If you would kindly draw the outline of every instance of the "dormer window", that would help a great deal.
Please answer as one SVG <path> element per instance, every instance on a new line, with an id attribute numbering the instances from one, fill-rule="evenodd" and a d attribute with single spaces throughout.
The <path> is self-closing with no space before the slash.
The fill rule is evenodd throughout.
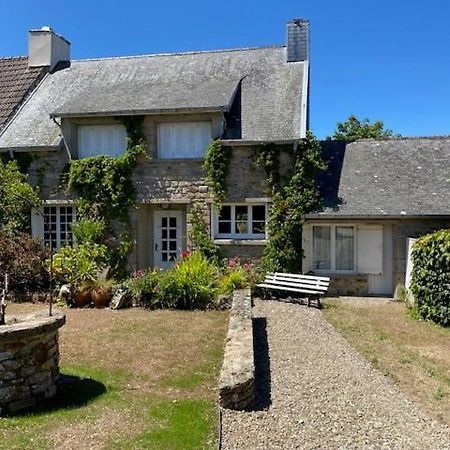
<path id="1" fill-rule="evenodd" d="M 158 124 L 157 144 L 158 150 L 158 158 L 163 159 L 189 159 L 204 158 L 206 149 L 212 138 L 212 130 L 210 121 L 203 122 L 185 122 L 163 123 Z"/>
<path id="2" fill-rule="evenodd" d="M 78 156 L 80 159 L 99 155 L 105 155 L 115 157 L 122 155 L 127 150 L 127 135 L 125 127 L 120 124 L 114 124 L 110 125 L 98 125 L 78 126 Z"/>

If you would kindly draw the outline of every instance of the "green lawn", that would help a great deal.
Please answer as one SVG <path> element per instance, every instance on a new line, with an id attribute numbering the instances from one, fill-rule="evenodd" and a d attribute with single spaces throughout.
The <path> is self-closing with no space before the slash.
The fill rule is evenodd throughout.
<path id="1" fill-rule="evenodd" d="M 120 311 L 67 309 L 67 322 L 60 334 L 61 372 L 72 377 L 51 402 L 37 410 L 19 415 L 0 419 L 0 448 L 13 449 L 180 449 L 211 449 L 215 447 L 217 425 L 215 391 L 222 360 L 228 313 L 220 312 L 152 311 L 133 309 Z M 29 305 L 10 305 L 7 312 L 25 312 L 35 308 Z"/>

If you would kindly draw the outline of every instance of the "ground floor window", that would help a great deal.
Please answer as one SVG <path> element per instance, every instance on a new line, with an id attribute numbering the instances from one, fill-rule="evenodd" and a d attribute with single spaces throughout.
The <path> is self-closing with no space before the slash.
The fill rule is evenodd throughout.
<path id="1" fill-rule="evenodd" d="M 43 235 L 44 245 L 50 247 L 50 244 L 53 249 L 58 249 L 64 246 L 73 244 L 72 224 L 75 220 L 75 207 L 67 205 L 68 206 L 43 206 Z"/>
<path id="2" fill-rule="evenodd" d="M 264 239 L 266 235 L 267 215 L 267 205 L 263 204 L 229 204 L 223 206 L 219 212 L 215 214 L 215 237 L 220 238 L 249 239 Z"/>
<path id="3" fill-rule="evenodd" d="M 314 270 L 333 271 L 345 271 L 349 272 L 355 270 L 355 230 L 354 226 L 348 225 L 313 225 L 313 253 L 312 264 Z"/>

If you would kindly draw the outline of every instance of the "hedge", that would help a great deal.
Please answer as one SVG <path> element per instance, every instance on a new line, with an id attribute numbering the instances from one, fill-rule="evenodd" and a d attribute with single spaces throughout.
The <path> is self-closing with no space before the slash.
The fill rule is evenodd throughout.
<path id="1" fill-rule="evenodd" d="M 413 246 L 412 257 L 413 263 L 413 267 L 411 289 L 416 301 L 419 315 L 424 319 L 433 321 L 444 326 L 450 326 L 450 230 L 442 230 L 431 234 L 427 235 L 417 239 Z"/>

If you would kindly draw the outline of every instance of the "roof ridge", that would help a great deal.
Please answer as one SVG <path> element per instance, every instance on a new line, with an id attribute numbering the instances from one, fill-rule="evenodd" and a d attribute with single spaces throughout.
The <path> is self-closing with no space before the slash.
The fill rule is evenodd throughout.
<path id="1" fill-rule="evenodd" d="M 348 143 L 351 144 L 359 142 L 378 142 L 401 141 L 406 140 L 404 141 L 413 140 L 431 140 L 450 139 L 450 134 L 448 135 L 442 135 L 420 136 L 403 136 L 388 138 L 377 139 L 371 138 L 358 139 L 358 140 Z"/>
<path id="2" fill-rule="evenodd" d="M 0 56 L 0 60 L 13 60 L 22 59 L 20 60 L 28 59 L 28 56 Z"/>
<path id="3" fill-rule="evenodd" d="M 71 62 L 81 62 L 98 61 L 105 60 L 128 59 L 133 59 L 153 57 L 175 56 L 188 55 L 192 55 L 210 53 L 219 53 L 241 51 L 248 51 L 266 49 L 285 48 L 285 45 L 278 44 L 280 45 L 271 45 L 255 47 L 249 47 L 235 48 L 223 49 L 201 50 L 191 51 L 158 53 L 137 55 L 119 56 L 115 56 L 92 58 L 73 59 Z"/>

